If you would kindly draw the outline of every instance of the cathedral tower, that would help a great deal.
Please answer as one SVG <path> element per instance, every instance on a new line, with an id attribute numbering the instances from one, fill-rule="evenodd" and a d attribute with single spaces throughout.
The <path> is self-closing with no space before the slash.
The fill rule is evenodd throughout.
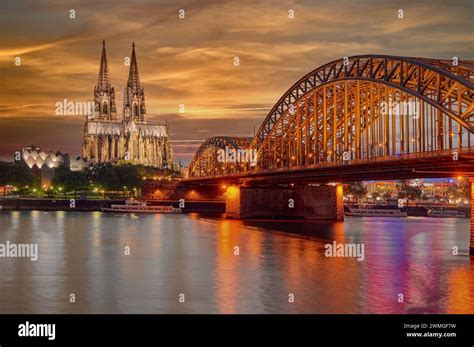
<path id="1" fill-rule="evenodd" d="M 116 114 L 115 95 L 114 88 L 111 86 L 109 74 L 107 59 L 105 44 L 105 41 L 103 41 L 102 53 L 99 71 L 98 82 L 94 89 L 94 114 L 92 118 L 96 120 L 115 121 L 117 118 Z"/>
<path id="2" fill-rule="evenodd" d="M 132 120 L 136 122 L 142 123 L 146 121 L 145 117 L 146 113 L 144 90 L 140 85 L 140 82 L 138 68 L 135 51 L 135 44 L 133 41 L 132 47 L 132 51 L 128 81 L 124 91 L 123 103 L 124 121 Z"/>
<path id="3" fill-rule="evenodd" d="M 169 138 L 169 129 L 167 125 L 163 125 L 147 123 L 145 117 L 146 113 L 144 91 L 140 84 L 135 48 L 135 44 L 133 44 L 128 81 L 124 90 L 123 99 L 123 120 L 117 120 L 116 111 L 114 89 L 111 85 L 108 69 L 105 42 L 103 42 L 102 54 L 97 85 L 94 87 L 95 107 L 94 114 L 88 116 L 85 120 L 83 138 L 82 157 L 86 160 L 96 163 L 117 163 L 124 161 L 131 163 L 161 168 L 173 168 L 172 153 Z"/>

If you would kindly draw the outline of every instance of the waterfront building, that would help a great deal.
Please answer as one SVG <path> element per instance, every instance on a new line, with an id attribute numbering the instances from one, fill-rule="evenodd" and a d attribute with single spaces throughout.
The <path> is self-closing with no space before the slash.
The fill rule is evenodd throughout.
<path id="1" fill-rule="evenodd" d="M 26 165 L 31 170 L 32 174 L 40 179 L 43 185 L 49 185 L 55 173 L 55 170 L 61 166 L 68 168 L 72 171 L 80 171 L 90 166 L 92 162 L 80 157 L 75 158 L 70 158 L 69 154 L 60 152 L 46 151 L 35 145 L 29 145 L 22 149 L 19 157 L 15 157 L 15 162 L 18 162 L 22 165 Z"/>
<path id="2" fill-rule="evenodd" d="M 15 156 L 15 161 L 22 163 L 28 167 L 32 172 L 32 174 L 40 179 L 43 184 L 49 185 L 54 175 L 55 169 L 62 165 L 66 165 L 69 160 L 68 155 L 60 152 L 44 151 L 39 147 L 34 145 L 30 145 L 22 148 L 19 159 Z"/>
<path id="3" fill-rule="evenodd" d="M 110 78 L 105 45 L 104 40 L 97 84 L 94 89 L 94 110 L 86 119 L 84 128 L 82 154 L 83 158 L 90 160 L 96 163 L 126 161 L 133 163 L 162 168 L 172 168 L 172 154 L 169 139 L 169 130 L 168 125 L 161 125 L 148 123 L 146 118 L 147 114 L 144 89 L 140 82 L 138 67 L 134 43 L 133 42 L 128 80 L 123 93 L 123 116 L 121 120 L 117 120 L 117 112 L 114 88 L 111 83 Z"/>
<path id="4" fill-rule="evenodd" d="M 455 182 L 454 178 L 441 178 L 437 179 L 426 179 L 412 180 L 412 183 L 417 185 L 421 187 L 424 197 L 428 198 L 437 199 L 445 199 L 449 198 L 449 191 Z M 368 195 L 371 195 L 376 192 L 381 194 L 388 193 L 393 197 L 397 197 L 397 185 L 403 181 L 368 181 L 366 185 Z"/>

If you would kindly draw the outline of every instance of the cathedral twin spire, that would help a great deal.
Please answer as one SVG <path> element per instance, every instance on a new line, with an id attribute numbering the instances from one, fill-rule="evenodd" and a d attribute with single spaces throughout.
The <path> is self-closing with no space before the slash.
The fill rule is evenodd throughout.
<path id="1" fill-rule="evenodd" d="M 103 89 L 110 88 L 110 81 L 108 67 L 106 51 L 105 44 L 105 39 L 102 43 L 103 47 L 102 48 L 100 67 L 99 73 L 98 82 L 97 86 Z"/>
<path id="2" fill-rule="evenodd" d="M 123 105 L 124 109 L 124 119 L 133 119 L 134 121 L 143 122 L 145 121 L 145 116 L 146 112 L 144 90 L 140 85 L 137 60 L 136 61 L 135 44 L 133 41 L 132 48 L 132 52 L 130 64 L 129 75 L 128 81 L 124 91 Z"/>
<path id="3" fill-rule="evenodd" d="M 123 121 L 127 121 L 132 120 L 136 122 L 145 122 L 145 118 L 146 112 L 144 90 L 140 85 L 137 60 L 135 50 L 135 44 L 133 41 L 128 81 L 123 94 Z M 94 119 L 101 120 L 116 120 L 115 94 L 114 89 L 111 85 L 110 80 L 107 58 L 105 44 L 103 40 L 102 52 L 97 86 L 94 88 L 95 108 Z"/>

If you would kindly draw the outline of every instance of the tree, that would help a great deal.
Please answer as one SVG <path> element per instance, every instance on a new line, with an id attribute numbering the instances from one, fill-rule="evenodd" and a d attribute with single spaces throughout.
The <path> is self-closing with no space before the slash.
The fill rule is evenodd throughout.
<path id="1" fill-rule="evenodd" d="M 9 163 L 0 161 L 0 186 L 3 186 L 8 184 L 9 172 L 10 165 Z"/>
<path id="2" fill-rule="evenodd" d="M 367 192 L 367 189 L 365 185 L 361 182 L 356 182 L 352 183 L 348 186 L 346 192 L 347 190 L 348 195 L 351 195 L 357 199 L 357 200 L 359 204 L 359 199 L 366 196 Z"/>
<path id="3" fill-rule="evenodd" d="M 8 184 L 17 187 L 20 197 L 32 187 L 38 187 L 40 184 L 40 179 L 32 174 L 30 169 L 24 164 L 11 163 L 9 164 L 8 177 Z"/>
<path id="4" fill-rule="evenodd" d="M 9 164 L 5 162 L 0 162 L 0 186 L 4 187 L 3 188 L 3 193 L 5 199 L 6 187 L 9 181 Z"/>
<path id="5" fill-rule="evenodd" d="M 470 200 L 470 184 L 469 180 L 465 179 L 467 180 L 460 180 L 454 184 L 450 186 L 448 190 L 448 194 L 456 199 Z"/>
<path id="6" fill-rule="evenodd" d="M 142 176 L 143 174 L 142 167 L 128 163 L 122 163 L 117 165 L 113 165 L 109 163 L 98 164 L 91 167 L 88 172 L 88 178 L 91 183 L 111 191 L 122 191 L 125 197 L 125 192 L 129 192 L 134 189 L 139 189 L 143 183 Z"/>
<path id="7" fill-rule="evenodd" d="M 409 200 L 414 200 L 420 198 L 422 194 L 422 188 L 418 186 L 410 185 L 408 181 L 404 181 L 403 183 L 397 185 L 398 191 L 398 198 L 406 198 L 407 200 L 407 206 Z"/>
<path id="8" fill-rule="evenodd" d="M 60 187 L 65 193 L 72 191 L 74 192 L 74 197 L 76 197 L 78 189 L 79 190 L 87 189 L 88 183 L 86 174 L 82 171 L 72 171 L 68 168 L 64 166 L 60 166 L 56 171 L 54 176 L 52 180 L 52 185 Z"/>

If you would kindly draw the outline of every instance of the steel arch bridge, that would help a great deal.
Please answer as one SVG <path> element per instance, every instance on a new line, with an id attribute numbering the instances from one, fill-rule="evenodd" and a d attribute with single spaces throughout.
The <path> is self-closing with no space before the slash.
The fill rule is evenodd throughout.
<path id="1" fill-rule="evenodd" d="M 253 138 L 243 137 L 234 137 L 219 136 L 209 138 L 201 144 L 189 165 L 190 178 L 197 175 L 202 176 L 212 174 L 212 176 L 231 174 L 243 170 L 242 165 L 246 165 L 245 170 L 249 168 L 248 160 L 238 161 L 240 155 L 246 155 L 248 149 Z"/>
<path id="2" fill-rule="evenodd" d="M 462 152 L 471 151 L 474 138 L 474 61 L 454 61 L 377 55 L 364 55 L 338 59 L 313 70 L 295 83 L 278 101 L 267 116 L 253 139 L 224 137 L 211 138 L 201 145 L 192 160 L 189 169 L 189 179 L 230 175 L 252 175 L 263 172 L 325 167 L 385 160 L 390 161 L 401 157 L 412 158 L 434 157 L 438 154 L 456 151 Z M 227 148 L 245 150 L 257 158 L 254 162 L 224 163 L 216 157 L 216 150 Z"/>

